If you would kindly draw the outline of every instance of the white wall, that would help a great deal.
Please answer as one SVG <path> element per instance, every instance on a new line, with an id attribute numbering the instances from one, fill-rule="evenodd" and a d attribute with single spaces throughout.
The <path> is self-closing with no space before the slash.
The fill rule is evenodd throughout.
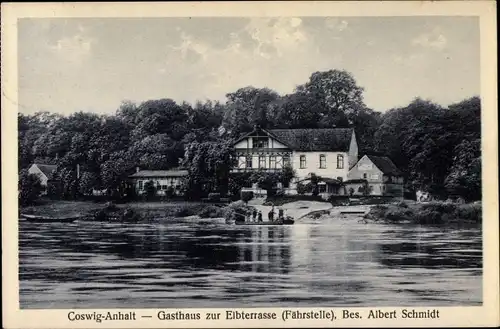
<path id="1" fill-rule="evenodd" d="M 307 177 L 311 172 L 322 177 L 335 179 L 340 176 L 344 180 L 346 180 L 349 169 L 348 158 L 348 154 L 345 152 L 293 152 L 292 161 L 292 166 L 295 170 L 299 180 Z M 344 164 L 343 169 L 337 169 L 337 155 L 344 155 Z M 306 155 L 306 168 L 302 169 L 300 167 L 300 155 Z M 326 156 L 326 168 L 320 168 L 320 155 L 322 154 Z"/>
<path id="2" fill-rule="evenodd" d="M 34 164 L 28 169 L 28 173 L 37 175 L 40 179 L 41 183 L 42 186 L 46 187 L 47 185 L 48 179 L 42 171 Z"/>

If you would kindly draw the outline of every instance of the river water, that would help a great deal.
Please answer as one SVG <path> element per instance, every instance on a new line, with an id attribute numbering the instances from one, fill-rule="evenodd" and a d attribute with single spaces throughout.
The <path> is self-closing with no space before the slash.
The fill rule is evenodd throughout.
<path id="1" fill-rule="evenodd" d="M 331 218 L 285 226 L 237 226 L 224 224 L 222 219 L 199 222 L 178 219 L 159 224 L 124 224 L 93 222 L 55 223 L 40 224 L 20 221 L 20 299 L 21 308 L 137 308 L 224 307 L 349 306 L 447 306 L 482 305 L 482 241 L 480 228 L 443 228 L 360 223 L 354 218 Z"/>

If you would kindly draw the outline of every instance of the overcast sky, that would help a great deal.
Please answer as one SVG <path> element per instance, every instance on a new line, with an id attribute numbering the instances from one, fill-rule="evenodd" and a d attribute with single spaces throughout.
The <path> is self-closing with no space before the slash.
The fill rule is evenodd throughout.
<path id="1" fill-rule="evenodd" d="M 480 93 L 479 32 L 478 18 L 465 17 L 340 17 L 283 17 L 279 18 L 208 18 L 60 19 L 21 19 L 18 26 L 19 40 L 19 110 L 25 114 L 43 110 L 68 114 L 79 110 L 113 114 L 124 99 L 140 102 L 150 99 L 171 98 L 179 102 L 210 99 L 224 101 L 226 93 L 248 85 L 271 88 L 282 94 L 291 93 L 298 84 L 305 83 L 313 72 L 332 69 L 343 69 L 352 73 L 359 85 L 365 89 L 364 98 L 366 105 L 379 111 L 406 105 L 416 96 L 446 105 Z"/>

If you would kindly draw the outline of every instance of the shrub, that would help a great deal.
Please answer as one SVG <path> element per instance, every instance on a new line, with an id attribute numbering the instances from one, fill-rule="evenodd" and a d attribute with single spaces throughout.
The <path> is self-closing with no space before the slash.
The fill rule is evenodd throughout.
<path id="1" fill-rule="evenodd" d="M 107 211 L 117 211 L 118 209 L 118 207 L 112 202 L 106 202 L 105 207 L 104 205 L 104 210 Z"/>
<path id="2" fill-rule="evenodd" d="M 138 212 L 131 208 L 126 208 L 120 213 L 119 218 L 121 221 L 134 222 L 140 221 L 142 218 L 140 214 Z"/>
<path id="3" fill-rule="evenodd" d="M 220 193 L 209 193 L 208 195 L 208 199 L 211 201 L 220 201 L 221 195 Z"/>
<path id="4" fill-rule="evenodd" d="M 177 217 L 184 217 L 196 215 L 196 210 L 191 207 L 187 206 L 181 208 L 176 211 L 174 216 Z"/>
<path id="5" fill-rule="evenodd" d="M 246 203 L 254 198 L 254 194 L 253 191 L 241 191 L 240 196 L 241 194 L 241 200 L 245 202 Z"/>
<path id="6" fill-rule="evenodd" d="M 220 208 L 215 206 L 209 205 L 209 206 L 202 208 L 200 212 L 197 214 L 202 218 L 215 218 L 222 217 L 222 212 Z"/>
<path id="7" fill-rule="evenodd" d="M 232 219 L 236 213 L 245 215 L 249 215 L 255 208 L 246 204 L 244 201 L 240 200 L 240 201 L 233 202 L 220 210 L 220 215 L 227 219 Z"/>
<path id="8" fill-rule="evenodd" d="M 403 208 L 408 208 L 408 204 L 404 201 L 400 201 L 402 202 L 398 202 L 397 205 L 398 207 Z"/>
<path id="9" fill-rule="evenodd" d="M 38 176 L 34 174 L 30 174 L 27 170 L 22 170 L 19 175 L 18 188 L 19 194 L 18 192 L 19 201 L 20 205 L 28 205 L 33 204 L 37 200 L 40 195 L 42 188 L 40 180 Z"/>
<path id="10" fill-rule="evenodd" d="M 480 203 L 475 203 L 473 204 L 467 204 L 461 205 L 457 207 L 454 213 L 454 217 L 459 219 L 478 223 L 482 221 L 482 207 Z"/>
<path id="11" fill-rule="evenodd" d="M 175 195 L 175 191 L 173 187 L 172 186 L 168 186 L 166 190 L 165 191 L 165 195 L 167 198 L 171 198 Z"/>
<path id="12" fill-rule="evenodd" d="M 303 194 L 307 193 L 307 186 L 304 184 L 299 182 L 298 184 L 297 182 L 296 190 L 297 188 L 297 193 L 300 195 L 305 195 Z"/>

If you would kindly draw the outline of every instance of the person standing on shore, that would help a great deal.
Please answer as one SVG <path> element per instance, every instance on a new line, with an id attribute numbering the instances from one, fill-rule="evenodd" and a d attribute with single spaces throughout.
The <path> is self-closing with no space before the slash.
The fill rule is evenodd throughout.
<path id="1" fill-rule="evenodd" d="M 257 211 L 255 208 L 252 213 L 252 221 L 255 222 L 256 220 L 257 215 Z"/>
<path id="2" fill-rule="evenodd" d="M 274 205 L 268 214 L 268 218 L 269 222 L 273 222 L 274 220 Z"/>
<path id="3" fill-rule="evenodd" d="M 260 211 L 259 211 L 257 216 L 258 218 L 258 222 L 263 222 L 262 216 L 262 212 Z"/>

